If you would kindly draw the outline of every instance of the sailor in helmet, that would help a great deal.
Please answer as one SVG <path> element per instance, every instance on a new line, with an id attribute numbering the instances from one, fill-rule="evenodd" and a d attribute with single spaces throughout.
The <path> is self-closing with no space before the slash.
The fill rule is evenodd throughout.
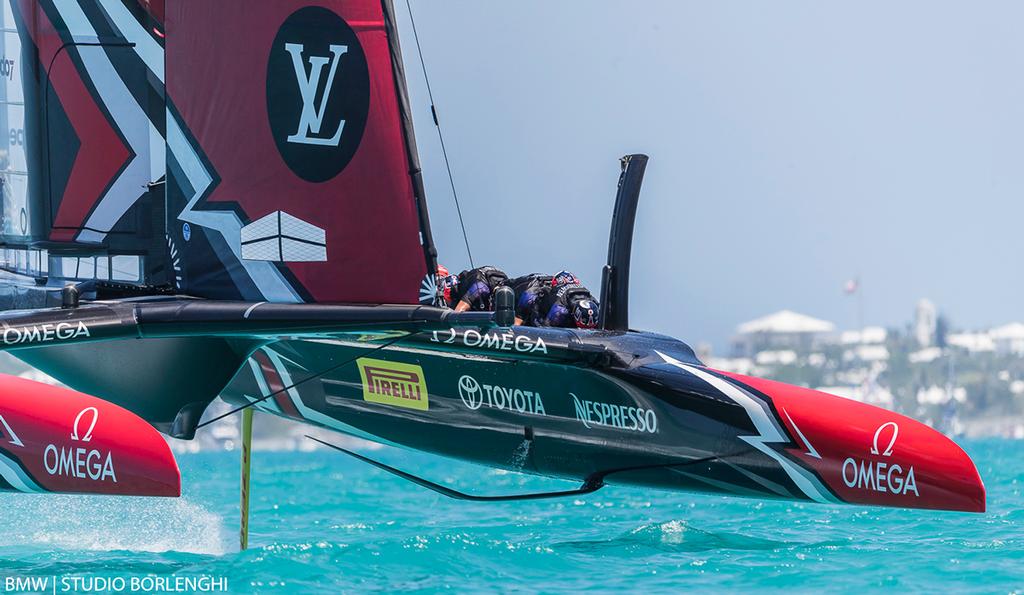
<path id="1" fill-rule="evenodd" d="M 535 326 L 544 326 L 589 329 L 597 328 L 599 316 L 599 305 L 589 290 L 571 272 L 563 270 L 552 277 L 550 284 L 536 302 Z"/>
<path id="2" fill-rule="evenodd" d="M 458 277 L 450 273 L 448 268 L 438 263 L 436 272 L 437 292 L 437 296 L 443 300 L 444 305 L 450 307 L 452 296 L 457 287 L 458 281 Z"/>
<path id="3" fill-rule="evenodd" d="M 515 300 L 515 325 L 524 325 L 534 326 L 538 317 L 538 306 L 541 298 L 552 285 L 553 276 L 539 273 L 532 273 L 518 277 L 507 282 L 507 286 L 514 290 Z"/>
<path id="4" fill-rule="evenodd" d="M 469 311 L 489 311 L 493 309 L 491 298 L 495 289 L 504 284 L 508 281 L 508 276 L 501 270 L 492 266 L 485 266 L 467 270 L 462 272 L 449 283 L 453 284 L 446 293 L 446 300 L 449 306 L 458 312 Z"/>

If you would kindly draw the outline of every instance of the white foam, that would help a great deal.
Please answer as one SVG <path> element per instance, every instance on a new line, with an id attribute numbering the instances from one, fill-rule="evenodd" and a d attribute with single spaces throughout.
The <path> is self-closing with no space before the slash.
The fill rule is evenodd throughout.
<path id="1" fill-rule="evenodd" d="M 5 495 L 0 498 L 0 505 L 5 511 L 1 527 L 5 535 L 5 546 L 19 544 L 47 545 L 52 548 L 82 551 L 106 551 L 177 552 L 214 555 L 227 553 L 229 544 L 222 517 L 184 499 L 47 495 Z"/>

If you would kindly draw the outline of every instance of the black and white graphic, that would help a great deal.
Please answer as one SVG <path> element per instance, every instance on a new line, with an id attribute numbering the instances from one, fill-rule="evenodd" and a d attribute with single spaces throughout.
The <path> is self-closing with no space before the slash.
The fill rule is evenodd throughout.
<path id="1" fill-rule="evenodd" d="M 309 182 L 322 182 L 337 176 L 351 160 L 363 136 L 369 108 L 369 76 L 366 58 L 354 31 L 339 15 L 323 7 L 305 7 L 292 14 L 282 25 L 271 48 L 267 74 L 267 99 L 268 115 L 275 143 L 284 161 L 295 174 Z"/>
<path id="2" fill-rule="evenodd" d="M 442 307 L 447 306 L 443 295 L 439 290 L 436 274 L 428 273 L 421 281 L 419 296 L 419 303 L 423 305 Z"/>
<path id="3" fill-rule="evenodd" d="M 287 262 L 314 262 L 327 260 L 326 235 L 323 229 L 281 211 L 275 211 L 242 228 L 240 232 L 241 254 L 242 259 Z"/>

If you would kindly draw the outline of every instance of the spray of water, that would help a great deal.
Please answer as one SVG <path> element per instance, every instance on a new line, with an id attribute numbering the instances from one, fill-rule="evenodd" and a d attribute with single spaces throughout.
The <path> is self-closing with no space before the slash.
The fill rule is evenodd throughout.
<path id="1" fill-rule="evenodd" d="M 183 499 L 134 498 L 50 495 L 40 496 L 0 495 L 0 504 L 6 512 L 0 521 L 0 530 L 5 536 L 5 545 L 29 543 L 55 549 L 83 551 L 115 551 L 172 552 L 218 555 L 228 552 L 230 540 L 221 517 Z"/>
<path id="2" fill-rule="evenodd" d="M 528 458 L 532 441 L 524 439 L 522 442 L 513 452 L 510 462 L 512 468 L 517 471 L 522 470 L 528 460 Z"/>

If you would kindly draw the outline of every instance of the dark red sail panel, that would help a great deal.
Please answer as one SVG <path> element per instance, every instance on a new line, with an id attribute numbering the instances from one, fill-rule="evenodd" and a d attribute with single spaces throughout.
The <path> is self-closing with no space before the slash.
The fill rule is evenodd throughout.
<path id="1" fill-rule="evenodd" d="M 180 287 L 187 293 L 216 298 L 240 297 L 265 300 L 368 303 L 415 303 L 428 266 L 414 184 L 400 87 L 398 83 L 384 6 L 377 0 L 251 2 L 247 0 L 169 0 L 165 5 L 169 234 L 179 258 Z"/>
<path id="2" fill-rule="evenodd" d="M 65 117 L 70 126 L 63 138 L 49 131 L 44 135 L 50 168 L 49 191 L 50 215 L 48 240 L 70 242 L 87 226 L 87 220 L 128 162 L 134 157 L 116 130 L 97 97 L 88 87 L 89 74 L 73 61 L 88 47 L 74 44 L 75 34 L 82 35 L 81 27 L 73 31 L 63 21 L 60 29 L 53 23 L 53 14 L 61 15 L 55 8 L 50 14 L 42 3 L 22 1 L 18 3 L 20 19 L 18 25 L 37 50 L 39 62 L 25 69 L 44 74 L 41 106 L 31 103 L 26 109 L 30 117 L 50 121 Z M 68 172 L 61 181 L 55 171 Z M 36 174 L 43 173 L 36 167 L 32 167 Z M 26 76 L 26 72 L 18 72 L 20 78 Z M 36 82 L 29 76 L 29 84 Z M 37 196 L 35 203 L 43 203 Z"/>

